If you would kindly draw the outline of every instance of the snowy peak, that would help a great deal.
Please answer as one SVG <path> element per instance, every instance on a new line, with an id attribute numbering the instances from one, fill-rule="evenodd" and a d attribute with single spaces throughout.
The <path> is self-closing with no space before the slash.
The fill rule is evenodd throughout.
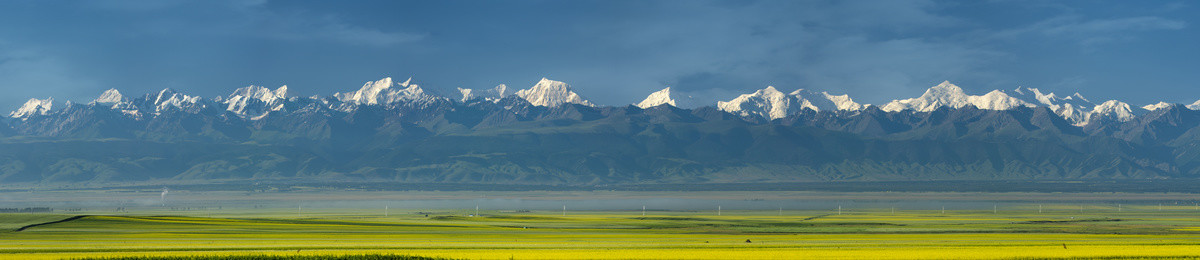
<path id="1" fill-rule="evenodd" d="M 670 86 L 663 89 L 655 92 L 654 92 L 649 95 L 642 101 L 635 105 L 638 107 L 643 109 L 653 107 L 665 104 L 672 106 L 676 106 L 676 102 L 674 98 L 671 97 Z"/>
<path id="2" fill-rule="evenodd" d="M 1021 107 L 1046 107 L 1076 126 L 1086 125 L 1092 118 L 1109 117 L 1123 121 L 1131 120 L 1134 114 L 1144 110 L 1131 108 L 1127 104 L 1116 101 L 1106 102 L 1106 106 L 1102 107 L 1093 103 L 1078 93 L 1067 96 L 1061 96 L 1054 93 L 1047 93 L 1035 88 L 1019 87 L 1011 91 L 1004 91 L 996 90 L 980 96 L 975 96 L 964 93 L 962 89 L 948 82 L 944 82 L 927 90 L 921 97 L 894 101 L 882 107 L 884 111 L 893 112 L 905 110 L 913 110 L 923 112 L 933 111 L 941 107 L 960 108 L 969 105 L 982 109 L 997 110 L 1009 110 Z"/>
<path id="3" fill-rule="evenodd" d="M 826 99 L 832 102 L 836 108 L 836 109 L 840 110 L 853 111 L 861 110 L 866 107 L 859 103 L 853 101 L 847 94 L 839 95 L 832 95 L 825 92 L 819 93 Z"/>
<path id="4" fill-rule="evenodd" d="M 793 98 L 793 104 L 799 105 L 799 108 L 806 108 L 815 111 L 831 111 L 838 110 L 855 111 L 860 110 L 866 106 L 855 102 L 847 94 L 839 95 L 833 95 L 826 92 L 815 92 L 803 89 L 799 89 L 788 94 Z"/>
<path id="5" fill-rule="evenodd" d="M 943 106 L 948 106 L 954 108 L 960 108 L 968 103 L 967 96 L 961 88 L 947 81 L 945 81 L 940 84 L 926 90 L 920 97 L 902 100 L 895 100 L 883 106 L 881 110 L 892 112 L 907 110 L 914 110 L 922 112 L 927 112 L 935 110 Z"/>
<path id="6" fill-rule="evenodd" d="M 1091 103 L 1091 101 L 1085 98 L 1080 94 L 1077 92 L 1070 96 L 1069 96 L 1063 99 L 1072 99 L 1077 100 L 1083 102 Z"/>
<path id="7" fill-rule="evenodd" d="M 744 94 L 732 100 L 725 102 L 718 102 L 718 109 L 744 117 L 754 115 L 772 120 L 782 118 L 805 109 L 816 111 L 833 111 L 840 110 L 853 111 L 860 110 L 866 106 L 855 102 L 847 95 L 832 95 L 825 92 L 817 92 L 801 89 L 785 94 L 771 86 L 749 94 Z"/>
<path id="8" fill-rule="evenodd" d="M 678 92 L 672 92 L 670 86 L 650 94 L 647 98 L 635 105 L 644 109 L 657 106 L 664 105 L 664 104 L 676 107 L 686 106 L 690 107 L 692 104 L 692 97 L 688 96 L 680 96 L 676 94 Z"/>
<path id="9" fill-rule="evenodd" d="M 1054 93 L 1044 93 L 1040 90 L 1036 88 L 1031 88 L 1019 87 L 1013 91 L 1011 96 L 1036 106 L 1043 106 L 1048 108 L 1060 116 L 1075 125 L 1085 125 L 1087 122 L 1088 115 L 1095 105 L 1078 93 L 1067 96 L 1060 96 Z"/>
<path id="10" fill-rule="evenodd" d="M 495 94 L 497 98 L 502 98 L 512 94 L 512 93 L 509 92 L 508 87 L 504 84 L 499 84 L 490 91 Z"/>
<path id="11" fill-rule="evenodd" d="M 111 104 L 122 103 L 128 101 L 124 97 L 118 90 L 114 89 L 108 89 L 102 93 L 99 97 L 93 100 L 92 103 L 97 104 Z"/>
<path id="12" fill-rule="evenodd" d="M 461 96 L 460 102 L 467 102 L 476 99 L 483 99 L 489 101 L 497 101 L 511 94 L 505 84 L 500 84 L 493 88 L 482 90 L 478 90 L 463 88 L 457 88 Z"/>
<path id="13" fill-rule="evenodd" d="M 1060 96 L 1054 93 L 1044 93 L 1036 88 L 1032 88 L 1018 87 L 1011 96 L 1022 100 L 1032 104 L 1051 107 L 1059 106 L 1065 104 L 1072 104 L 1078 107 L 1088 107 L 1095 106 L 1091 102 L 1078 93 L 1068 96 Z"/>
<path id="14" fill-rule="evenodd" d="M 174 89 L 166 88 L 160 91 L 159 91 L 155 98 L 154 104 L 157 106 L 169 106 L 180 107 L 185 104 L 195 103 L 199 100 L 199 96 L 192 96 L 176 92 Z"/>
<path id="15" fill-rule="evenodd" d="M 33 116 L 48 114 L 52 107 L 53 98 L 41 99 L 31 98 L 17 110 L 10 113 L 10 117 L 15 118 L 20 118 L 24 119 Z"/>
<path id="16" fill-rule="evenodd" d="M 1045 94 L 1036 88 L 1017 87 L 1010 96 L 1020 99 L 1028 103 L 1050 106 L 1060 103 L 1060 98 L 1054 93 Z"/>
<path id="17" fill-rule="evenodd" d="M 953 84 L 947 80 L 926 90 L 923 96 L 927 96 L 938 97 L 943 99 L 947 99 L 959 97 L 966 95 L 962 88 L 958 86 Z"/>
<path id="18" fill-rule="evenodd" d="M 286 99 L 288 89 L 286 85 L 280 87 L 274 90 L 271 90 L 265 87 L 253 85 L 250 86 L 239 88 L 229 95 L 227 100 L 232 100 L 236 98 L 245 99 L 255 99 L 263 102 L 270 103 L 280 100 Z"/>
<path id="19" fill-rule="evenodd" d="M 802 89 L 799 89 L 788 94 L 792 98 L 791 103 L 797 106 L 797 109 L 802 109 L 806 108 L 815 111 L 821 111 L 823 107 L 826 111 L 833 107 L 832 102 L 828 102 L 827 100 L 823 100 L 824 96 L 813 92 Z M 814 101 L 821 103 L 820 108 Z M 813 99 L 813 97 L 819 97 L 823 99 Z"/>
<path id="20" fill-rule="evenodd" d="M 433 96 L 425 92 L 425 90 L 415 84 L 411 84 L 407 81 L 400 85 L 405 87 L 405 88 L 394 91 L 388 93 L 388 103 L 393 103 L 399 101 L 410 101 L 423 99 L 428 98 L 432 98 Z"/>
<path id="21" fill-rule="evenodd" d="M 1142 106 L 1142 110 L 1143 109 L 1150 111 L 1156 111 L 1156 110 L 1168 108 L 1173 106 L 1177 104 L 1175 104 L 1166 102 L 1157 102 L 1159 103 Z"/>
<path id="22" fill-rule="evenodd" d="M 515 92 L 516 95 L 536 106 L 554 107 L 566 104 L 578 104 L 588 106 L 594 106 L 591 102 L 584 100 L 581 96 L 574 92 L 570 86 L 563 82 L 551 80 L 543 77 L 539 82 L 529 89 L 525 89 Z"/>
<path id="23" fill-rule="evenodd" d="M 167 88 L 162 90 L 156 95 L 153 103 L 155 107 L 155 113 L 159 113 L 170 110 L 175 109 L 193 110 L 196 108 L 202 108 L 203 104 L 199 104 L 200 98 L 199 96 L 192 96 L 179 93 L 169 88 Z"/>
<path id="24" fill-rule="evenodd" d="M 93 100 L 90 104 L 98 106 L 104 106 L 111 109 L 120 110 L 124 113 L 133 115 L 138 114 L 136 106 L 127 98 L 122 95 L 117 89 L 110 89 L 105 91 L 97 98 Z"/>
<path id="25" fill-rule="evenodd" d="M 995 90 L 982 96 L 969 96 L 968 103 L 981 109 L 1000 110 L 1007 110 L 1022 107 L 1032 107 L 1036 106 L 1034 103 L 1026 102 L 1010 96 L 1002 91 Z"/>
<path id="26" fill-rule="evenodd" d="M 1197 101 L 1191 104 L 1185 106 L 1189 109 L 1194 110 L 1200 110 L 1200 100 L 1197 100 Z"/>
<path id="27" fill-rule="evenodd" d="M 278 111 L 284 108 L 282 102 L 286 101 L 288 88 L 285 85 L 273 90 L 260 86 L 251 85 L 236 90 L 225 99 L 226 109 L 240 116 L 258 119 L 265 115 L 270 111 Z"/>
<path id="28" fill-rule="evenodd" d="M 981 96 L 975 96 L 966 94 L 961 88 L 947 81 L 945 81 L 940 84 L 930 88 L 920 97 L 902 100 L 895 100 L 882 107 L 883 111 L 893 112 L 905 110 L 913 110 L 923 112 L 929 112 L 942 107 L 957 108 L 961 108 L 970 105 L 974 106 L 980 109 L 999 110 L 1006 110 L 1024 106 L 1034 106 L 1034 104 L 1013 97 L 1002 91 L 993 91 Z"/>
<path id="29" fill-rule="evenodd" d="M 462 102 L 466 102 L 472 99 L 479 98 L 472 92 L 476 92 L 472 89 L 468 89 L 459 87 L 457 89 L 459 92 L 461 96 L 460 101 Z"/>
<path id="30" fill-rule="evenodd" d="M 1109 100 L 1097 106 L 1092 110 L 1088 120 L 1089 122 L 1093 119 L 1102 117 L 1114 119 L 1120 122 L 1127 122 L 1131 120 L 1136 116 L 1134 110 L 1126 103 L 1115 100 Z"/>
<path id="31" fill-rule="evenodd" d="M 394 83 L 391 77 L 387 77 L 377 81 L 368 81 L 356 92 L 337 93 L 333 96 L 342 102 L 360 105 L 391 105 L 399 103 L 426 103 L 438 99 L 438 97 L 428 94 L 416 84 L 411 83 L 412 78 L 400 83 Z M 399 88 L 394 88 L 394 86 L 399 86 Z"/>
<path id="32" fill-rule="evenodd" d="M 920 98 L 927 100 L 938 101 L 944 104 L 948 104 L 953 106 L 960 107 L 968 103 L 966 99 L 969 97 L 962 88 L 947 81 L 941 83 L 926 90 Z"/>
<path id="33" fill-rule="evenodd" d="M 337 93 L 334 96 L 340 101 L 349 103 L 373 105 L 379 103 L 381 94 L 386 90 L 388 90 L 394 84 L 391 77 L 386 77 L 377 81 L 367 81 L 357 92 Z"/>
<path id="34" fill-rule="evenodd" d="M 785 117 L 793 111 L 791 105 L 791 97 L 779 91 L 772 86 L 769 86 L 749 94 L 743 94 L 732 100 L 718 102 L 718 109 L 744 117 L 756 116 L 772 120 Z"/>

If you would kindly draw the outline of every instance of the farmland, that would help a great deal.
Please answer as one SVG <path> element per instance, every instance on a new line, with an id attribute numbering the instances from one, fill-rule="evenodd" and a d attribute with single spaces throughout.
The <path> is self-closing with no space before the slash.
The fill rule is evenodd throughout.
<path id="1" fill-rule="evenodd" d="M 290 207 L 274 197 L 234 200 L 217 192 L 153 204 L 130 203 L 117 212 L 108 205 L 51 214 L 11 213 L 0 215 L 0 258 L 27 259 L 152 256 L 314 256 L 387 254 L 470 259 L 774 259 L 786 258 L 835 259 L 981 259 L 1046 258 L 1186 258 L 1200 255 L 1200 212 L 1195 204 L 1183 202 L 1187 194 L 893 194 L 889 197 L 916 198 L 887 200 L 888 194 L 721 193 L 495 193 L 481 203 L 476 193 L 316 193 L 324 197 L 360 201 L 387 201 L 389 205 L 367 208 L 360 204 L 310 201 Z M 618 210 L 609 205 L 584 205 L 583 198 L 644 200 L 653 205 L 643 212 L 640 205 Z M 771 209 L 739 206 L 737 197 L 763 198 L 740 201 L 750 203 L 790 205 Z M 666 197 L 733 204 L 710 207 L 695 201 L 672 200 L 657 203 L 649 198 Z M 500 201 L 527 197 L 524 208 L 509 207 Z M 405 201 L 444 201 L 443 208 Z M 19 227 L 62 220 L 74 216 L 84 216 L 66 221 L 30 227 L 18 232 Z M 62 194 L 46 194 L 44 203 L 49 203 Z M 797 199 L 792 205 L 781 202 L 784 197 Z M 131 193 L 108 193 L 111 199 Z M 316 196 L 305 192 L 288 198 Z M 567 204 L 566 211 L 548 204 Z M 463 205 L 480 203 L 480 210 Z M 673 208 L 664 203 L 680 204 Z"/>

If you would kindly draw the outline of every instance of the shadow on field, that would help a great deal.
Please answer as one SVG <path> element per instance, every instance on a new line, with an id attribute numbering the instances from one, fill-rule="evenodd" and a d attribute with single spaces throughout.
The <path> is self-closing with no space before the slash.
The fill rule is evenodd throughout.
<path id="1" fill-rule="evenodd" d="M 14 232 L 20 232 L 30 228 L 48 225 L 61 223 L 78 220 L 90 216 L 86 215 L 80 215 L 76 216 L 73 216 L 65 219 L 54 221 L 42 223 L 33 224 L 20 227 L 14 230 Z"/>

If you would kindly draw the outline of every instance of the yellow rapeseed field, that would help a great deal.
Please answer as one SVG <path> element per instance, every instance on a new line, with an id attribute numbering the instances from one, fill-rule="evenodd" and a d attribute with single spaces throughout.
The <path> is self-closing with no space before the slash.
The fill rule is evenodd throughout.
<path id="1" fill-rule="evenodd" d="M 1091 214 L 1018 212 L 995 214 L 990 212 L 954 211 L 946 213 L 917 211 L 894 214 L 886 212 L 858 212 L 839 215 L 828 212 L 775 212 L 731 211 L 720 216 L 693 212 L 658 213 L 645 216 L 623 212 L 590 212 L 564 216 L 550 212 L 487 212 L 480 218 L 451 213 L 433 214 L 398 214 L 388 217 L 347 212 L 313 212 L 308 216 L 245 217 L 242 213 L 225 216 L 94 215 L 71 221 L 0 233 L 0 259 L 55 259 L 106 256 L 289 255 L 398 254 L 471 259 L 977 259 L 1200 256 L 1200 220 L 1198 212 L 1096 212 Z M 43 216 L 37 219 L 61 219 Z"/>

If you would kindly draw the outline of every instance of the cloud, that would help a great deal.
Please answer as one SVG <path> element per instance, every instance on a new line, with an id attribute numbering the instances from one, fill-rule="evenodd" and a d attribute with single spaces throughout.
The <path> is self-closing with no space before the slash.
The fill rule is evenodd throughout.
<path id="1" fill-rule="evenodd" d="M 893 98 L 919 94 L 919 90 L 934 85 L 943 80 L 959 81 L 966 80 L 980 81 L 993 76 L 985 68 L 993 62 L 1004 58 L 1004 53 L 955 42 L 949 42 L 920 38 L 906 38 L 875 41 L 863 36 L 851 36 L 831 40 L 816 52 L 823 54 L 810 60 L 795 70 L 803 75 L 808 83 L 819 88 L 836 91 L 853 91 L 854 96 L 867 101 L 881 102 Z"/>
<path id="2" fill-rule="evenodd" d="M 997 52 L 943 38 L 902 35 L 909 33 L 920 35 L 926 32 L 959 26 L 959 19 L 933 13 L 937 6 L 927 1 L 885 1 L 868 3 L 851 1 L 847 2 L 762 2 L 732 7 L 719 4 L 698 3 L 682 6 L 673 6 L 647 20 L 628 19 L 616 24 L 603 24 L 588 30 L 605 34 L 615 48 L 601 53 L 614 53 L 620 64 L 596 63 L 601 66 L 615 67 L 634 91 L 623 92 L 641 95 L 664 85 L 672 85 L 674 90 L 695 96 L 699 103 L 708 104 L 770 85 L 785 90 L 801 88 L 846 93 L 866 101 L 878 102 L 897 95 L 907 95 L 946 79 L 979 78 L 988 74 L 975 71 L 999 56 Z M 611 95 L 611 100 L 623 100 L 637 97 Z"/>
<path id="3" fill-rule="evenodd" d="M 322 10 L 273 8 L 267 1 L 194 1 L 168 0 L 166 1 L 104 1 L 88 2 L 89 7 L 102 12 L 118 12 L 124 15 L 144 20 L 130 22 L 129 27 L 140 29 L 145 33 L 176 37 L 189 34 L 204 37 L 224 38 L 229 36 L 244 38 L 258 38 L 293 42 L 316 41 L 340 44 L 374 46 L 382 47 L 419 41 L 425 38 L 427 34 L 402 31 L 388 31 L 377 28 L 349 23 L 340 14 L 320 12 Z"/>
<path id="4" fill-rule="evenodd" d="M 161 1 L 89 1 L 71 5 L 13 2 L 0 2 L 0 23 L 29 25 L 0 27 L 0 85 L 10 96 L 0 98 L 0 109 L 18 106 L 27 98 L 53 96 L 58 100 L 88 101 L 105 88 L 118 88 L 132 95 L 169 87 L 202 95 L 222 94 L 241 84 L 305 80 L 294 71 L 297 67 L 317 65 L 288 65 L 322 63 L 321 57 L 304 56 L 313 53 L 335 55 L 355 51 L 365 52 L 419 42 L 427 38 L 425 33 L 407 31 L 405 26 L 348 19 L 345 13 L 306 6 L 283 6 L 264 1 L 197 1 L 165 0 Z"/>
<path id="5" fill-rule="evenodd" d="M 1055 35 L 1072 34 L 1099 34 L 1134 31 L 1169 30 L 1178 30 L 1186 27 L 1186 23 L 1182 21 L 1171 20 L 1159 17 L 1130 17 L 1128 18 L 1123 18 L 1103 20 L 1095 20 L 1079 22 L 1071 22 L 1064 24 L 1055 25 L 1041 29 L 1042 33 Z"/>
<path id="6" fill-rule="evenodd" d="M 1155 31 L 1162 31 L 1181 30 L 1187 28 L 1187 22 L 1154 16 L 1125 17 L 1108 19 L 1094 19 L 1088 20 L 1078 15 L 1063 15 L 1044 20 L 1027 27 L 1008 30 L 997 33 L 997 37 L 1013 40 L 1027 40 L 1030 35 L 1070 40 L 1090 50 L 1104 44 L 1123 41 L 1129 41 L 1137 39 L 1136 33 Z"/>
<path id="7" fill-rule="evenodd" d="M 387 32 L 377 29 L 354 25 L 343 22 L 334 16 L 326 16 L 318 18 L 303 17 L 299 14 L 282 14 L 266 12 L 258 14 L 263 18 L 257 19 L 258 29 L 251 33 L 262 33 L 263 36 L 286 41 L 322 41 L 353 45 L 361 45 L 382 47 L 419 41 L 425 38 L 428 34 L 401 32 Z"/>
<path id="8" fill-rule="evenodd" d="M 634 102 L 666 85 L 697 98 L 697 102 L 710 104 L 770 85 L 786 90 L 801 88 L 850 95 L 860 102 L 877 103 L 914 95 L 942 80 L 951 80 L 976 92 L 1023 83 L 1048 87 L 1066 74 L 1088 79 L 1088 85 L 1112 83 L 1097 74 L 1110 74 L 1135 54 L 1112 53 L 1100 68 L 1080 60 L 1090 50 L 1133 41 L 1144 46 L 1164 32 L 1187 31 L 1189 19 L 1176 13 L 1128 11 L 1108 4 L 1021 2 L 948 3 L 928 0 L 838 1 L 558 1 L 474 2 L 426 1 L 413 2 L 187 1 L 91 1 L 69 6 L 0 3 L 0 23 L 31 25 L 0 27 L 0 38 L 39 55 L 26 58 L 0 57 L 25 63 L 26 75 L 70 75 L 104 82 L 95 92 L 111 86 L 138 93 L 170 86 L 201 95 L 221 95 L 242 84 L 289 85 L 312 94 L 343 91 L 373 77 L 414 75 L 428 88 L 489 87 L 501 82 L 518 87 L 544 76 L 569 82 L 595 103 L 620 105 Z M 1137 57 L 1157 58 L 1153 49 Z M 54 20 L 43 17 L 63 13 L 72 13 Z M 1160 42 L 1164 49 L 1184 43 Z M 1182 57 L 1175 68 L 1187 68 Z M 1182 46 L 1174 52 L 1189 52 Z M 1169 9 L 1193 8 L 1181 5 Z"/>
<path id="9" fill-rule="evenodd" d="M 242 15 L 249 18 L 246 24 L 234 24 L 235 27 L 247 26 L 243 32 L 250 36 L 259 35 L 276 39 L 290 41 L 321 41 L 353 45 L 361 45 L 383 47 L 423 40 L 428 34 L 399 31 L 386 31 L 376 28 L 348 23 L 339 14 L 327 13 L 314 13 L 310 11 L 297 11 L 275 10 L 266 7 L 265 1 L 263 5 L 244 5 L 239 8 L 244 10 Z"/>

